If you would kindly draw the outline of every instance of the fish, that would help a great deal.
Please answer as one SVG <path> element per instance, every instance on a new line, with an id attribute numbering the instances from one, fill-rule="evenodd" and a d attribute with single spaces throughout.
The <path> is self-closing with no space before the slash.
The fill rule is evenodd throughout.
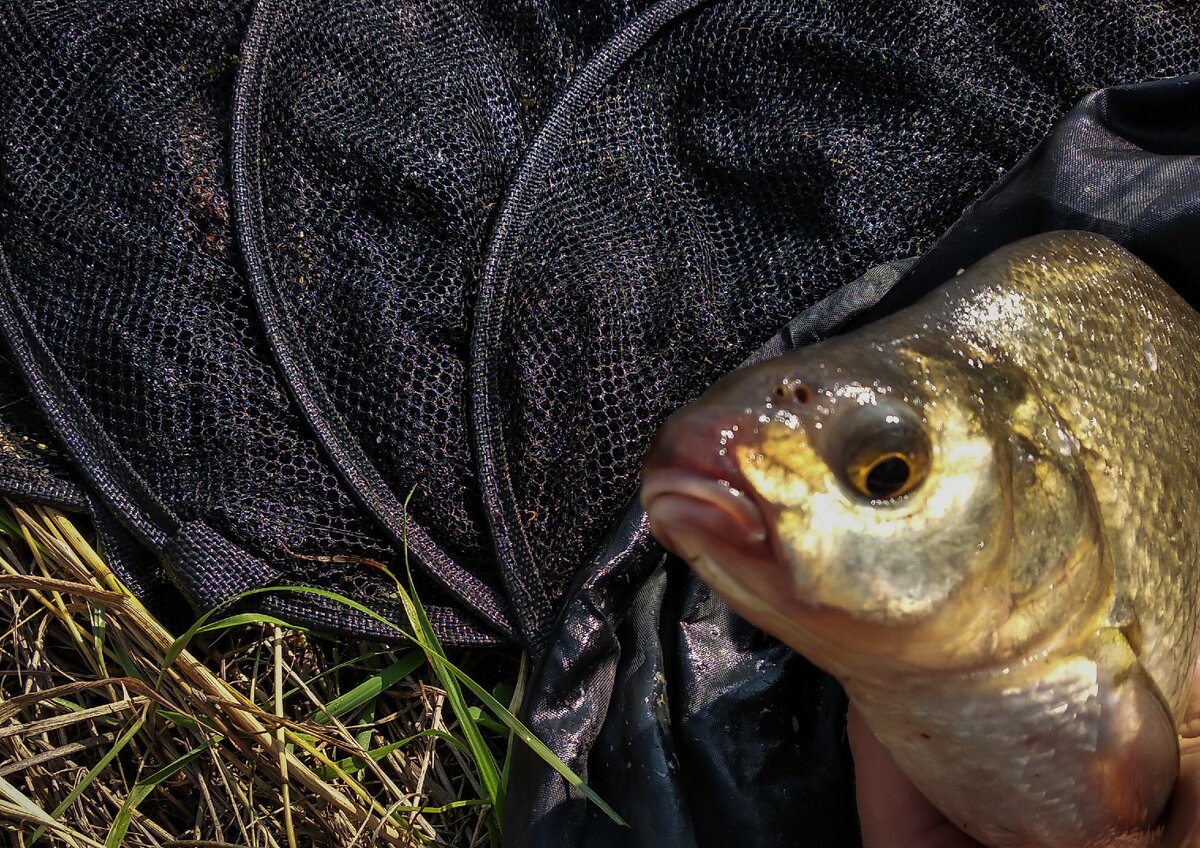
<path id="1" fill-rule="evenodd" d="M 640 496 L 654 537 L 684 560 L 732 610 L 836 677 L 867 724 L 918 789 L 956 825 L 989 848 L 1099 848 L 1153 845 L 1180 768 L 1180 740 L 1197 732 L 1193 685 L 1200 642 L 1200 468 L 1195 414 L 1200 372 L 1200 315 L 1148 265 L 1103 235 L 1059 230 L 1002 246 L 900 312 L 730 374 L 668 419 L 647 450 Z"/>

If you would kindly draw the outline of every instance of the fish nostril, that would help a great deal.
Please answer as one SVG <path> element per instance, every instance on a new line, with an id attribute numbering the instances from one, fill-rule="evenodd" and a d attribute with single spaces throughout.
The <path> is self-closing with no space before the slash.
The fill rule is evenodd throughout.
<path id="1" fill-rule="evenodd" d="M 802 382 L 794 382 L 786 380 L 775 385 L 772 391 L 772 396 L 777 402 L 786 403 L 795 403 L 806 405 L 811 402 L 813 396 L 811 387 Z"/>

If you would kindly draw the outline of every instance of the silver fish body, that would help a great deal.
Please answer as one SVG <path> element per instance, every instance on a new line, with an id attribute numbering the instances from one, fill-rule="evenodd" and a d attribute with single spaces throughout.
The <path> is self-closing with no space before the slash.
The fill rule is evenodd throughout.
<path id="1" fill-rule="evenodd" d="M 1017 242 L 990 255 L 913 306 L 870 326 L 733 374 L 667 422 L 646 459 L 642 497 L 657 537 L 687 560 L 733 609 L 837 676 L 869 725 L 918 787 L 954 822 L 990 848 L 1086 848 L 1149 844 L 1175 779 L 1200 635 L 1200 527 L 1195 408 L 1200 375 L 1200 317 L 1145 264 L 1109 240 L 1088 233 L 1053 233 Z"/>

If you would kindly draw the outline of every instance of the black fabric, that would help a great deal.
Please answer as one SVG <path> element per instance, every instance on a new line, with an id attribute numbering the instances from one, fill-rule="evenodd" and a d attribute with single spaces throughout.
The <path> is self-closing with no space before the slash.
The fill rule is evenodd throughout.
<path id="1" fill-rule="evenodd" d="M 859 843 L 853 799 L 853 775 L 845 733 L 846 697 L 833 679 L 729 611 L 676 557 L 666 555 L 650 537 L 644 510 L 632 504 L 570 593 L 556 636 L 540 667 L 524 709 L 531 727 L 625 817 L 628 828 L 614 823 L 531 754 L 519 750 L 512 774 L 505 844 L 512 846 L 720 846 L 735 841 L 750 846 L 851 846 Z M 749 365 L 829 336 L 859 323 L 920 264 L 913 258 L 881 264 L 807 308 L 742 364 Z"/>
<path id="2" fill-rule="evenodd" d="M 70 459 L 45 423 L 40 418 L 26 388 L 10 360 L 0 357 L 0 492 L 11 497 L 37 501 L 58 507 L 78 511 L 86 509 L 89 495 L 74 479 Z"/>
<path id="3" fill-rule="evenodd" d="M 1187 293 L 1196 259 L 1196 86 L 1192 80 L 1107 90 L 1055 126 L 1083 96 L 1103 87 L 1200 72 L 1200 8 L 1186 3 L 815 0 L 402 0 L 188 0 L 182 3 L 41 1 L 7 5 L 0 14 L 0 286 L 0 492 L 94 513 L 105 549 L 128 582 L 172 616 L 171 590 L 197 608 L 222 603 L 243 589 L 303 585 L 335 590 L 396 617 L 391 578 L 410 548 L 420 593 L 444 639 L 530 648 L 541 664 L 526 710 L 532 726 L 637 826 L 617 831 L 528 756 L 518 765 L 508 817 L 509 845 L 854 844 L 840 694 L 822 675 L 734 619 L 653 545 L 634 501 L 642 450 L 664 417 L 749 356 L 778 353 L 909 301 L 997 245 L 1060 225 L 1100 230 L 1129 246 Z M 395 638 L 385 627 L 313 594 L 277 593 L 248 602 L 327 632 Z"/>
<path id="4" fill-rule="evenodd" d="M 44 412 L 104 502 L 148 545 L 159 553 L 181 523 L 203 523 L 242 550 L 242 560 L 210 575 L 205 599 L 227 598 L 247 585 L 240 572 L 257 573 L 261 585 L 300 583 L 340 591 L 396 616 L 389 577 L 358 557 L 398 564 L 396 545 L 366 513 L 310 433 L 271 355 L 244 273 L 232 211 L 233 187 L 229 143 L 235 108 L 235 77 L 249 10 L 246 3 L 195 3 L 167 8 L 152 4 L 21 4 L 4 16 L 4 196 L 0 219 L 5 265 L 3 325 L 10 346 Z M 448 640 L 493 642 L 497 635 L 475 623 L 469 602 L 449 607 L 447 593 L 426 579 L 419 590 Z M 378 626 L 309 599 L 282 604 L 301 623 L 379 635 Z M 166 572 L 155 566 L 142 582 L 160 581 Z M 260 558 L 270 569 L 251 569 Z"/>

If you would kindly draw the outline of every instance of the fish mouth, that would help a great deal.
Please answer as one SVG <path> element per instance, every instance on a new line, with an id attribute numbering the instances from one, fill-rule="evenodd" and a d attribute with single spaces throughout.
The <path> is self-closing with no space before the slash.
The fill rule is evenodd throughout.
<path id="1" fill-rule="evenodd" d="M 762 500 L 727 454 L 708 448 L 703 440 L 661 439 L 651 451 L 642 473 L 641 499 L 653 536 L 666 548 L 680 557 L 735 613 L 809 657 L 829 655 L 857 645 L 878 645 L 878 629 L 822 598 L 820 574 L 812 569 L 801 570 L 807 577 L 800 581 L 772 526 L 777 510 Z"/>
<path id="2" fill-rule="evenodd" d="M 711 471 L 683 468 L 649 468 L 644 472 L 641 500 L 649 519 L 651 532 L 666 548 L 686 559 L 697 547 L 704 548 L 714 545 L 739 551 L 743 555 L 774 559 L 764 514 L 752 497 L 724 476 L 714 476 Z"/>
<path id="3" fill-rule="evenodd" d="M 648 516 L 651 532 L 663 546 L 686 561 L 710 584 L 724 572 L 727 578 L 741 582 L 752 575 L 771 574 L 781 578 L 781 563 L 772 537 L 769 508 L 760 502 L 733 457 L 732 440 L 747 438 L 745 416 L 719 414 L 702 407 L 689 407 L 671 417 L 651 445 L 642 472 L 641 502 Z"/>
<path id="4" fill-rule="evenodd" d="M 759 504 L 751 493 L 737 488 L 736 481 L 691 467 L 652 467 L 644 470 L 641 499 L 653 535 L 662 545 L 685 561 L 696 575 L 735 613 L 829 671 L 850 667 L 863 656 L 878 657 L 888 631 L 825 597 L 819 570 L 803 569 L 804 579 L 799 581 L 791 563 L 778 547 L 779 541 L 770 528 L 770 507 Z"/>
<path id="5" fill-rule="evenodd" d="M 663 425 L 648 452 L 642 473 L 641 503 L 648 514 L 652 534 L 668 549 L 686 560 L 714 546 L 770 557 L 767 523 L 760 505 L 756 503 L 731 454 L 733 449 L 730 443 L 741 428 L 741 418 L 693 406 L 676 413 Z"/>
<path id="6" fill-rule="evenodd" d="M 800 588 L 788 563 L 776 548 L 775 534 L 770 531 L 768 514 L 749 492 L 737 488 L 737 475 L 729 475 L 733 480 L 691 467 L 647 468 L 643 473 L 642 502 L 649 519 L 651 531 L 663 546 L 683 559 L 735 612 L 801 651 L 802 640 L 794 635 L 806 627 L 829 627 L 840 623 L 839 611 L 828 609 L 812 596 L 811 587 Z"/>
<path id="7" fill-rule="evenodd" d="M 739 615 L 799 649 L 800 641 L 789 637 L 807 622 L 824 627 L 831 626 L 824 618 L 841 619 L 837 611 L 826 608 L 820 600 L 815 580 L 797 581 L 793 566 L 775 531 L 778 508 L 762 499 L 733 459 L 733 440 L 754 440 L 756 427 L 746 425 L 750 414 L 742 416 L 715 415 L 709 410 L 694 408 L 675 415 L 664 426 L 648 452 L 642 473 L 641 499 L 653 536 L 666 548 L 680 557 Z"/>

